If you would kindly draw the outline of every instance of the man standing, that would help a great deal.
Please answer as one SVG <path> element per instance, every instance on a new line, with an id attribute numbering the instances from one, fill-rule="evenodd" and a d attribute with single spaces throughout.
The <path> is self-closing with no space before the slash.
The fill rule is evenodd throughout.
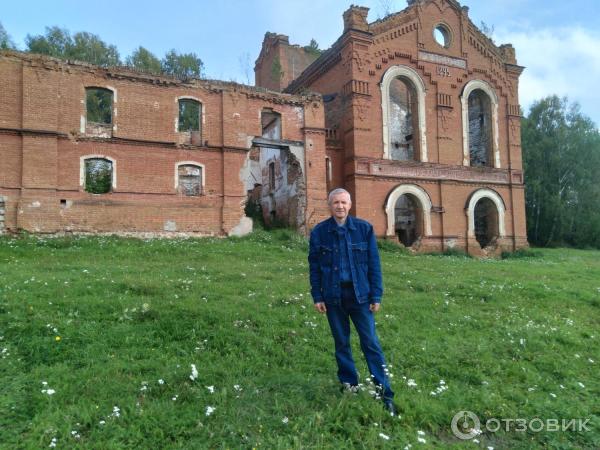
<path id="1" fill-rule="evenodd" d="M 373 380 L 379 389 L 386 409 L 393 415 L 397 413 L 393 400 L 394 395 L 387 376 L 385 359 L 375 329 L 374 313 L 379 310 L 383 292 L 381 268 L 377 245 L 372 225 L 365 221 L 348 215 L 352 204 L 350 195 L 345 189 L 334 189 L 329 195 L 328 202 L 332 217 L 316 225 L 311 233 L 310 242 L 309 259 L 311 291 L 315 309 L 321 313 L 326 313 L 335 344 L 335 355 L 338 367 L 338 377 L 343 390 L 358 392 L 358 376 L 352 355 L 350 341 L 350 319 L 358 332 L 361 347 Z"/>

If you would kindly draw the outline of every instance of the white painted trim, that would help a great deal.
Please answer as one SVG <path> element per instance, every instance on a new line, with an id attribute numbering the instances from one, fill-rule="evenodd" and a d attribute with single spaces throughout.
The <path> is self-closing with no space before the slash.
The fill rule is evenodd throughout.
<path id="1" fill-rule="evenodd" d="M 90 159 L 105 159 L 111 161 L 112 165 L 112 188 L 113 190 L 117 188 L 117 163 L 115 159 L 111 157 L 105 155 L 99 154 L 89 154 L 80 157 L 80 187 L 85 188 L 85 160 Z"/>
<path id="2" fill-rule="evenodd" d="M 202 188 L 204 188 L 205 184 L 206 175 L 205 166 L 204 164 L 194 161 L 183 161 L 179 162 L 175 162 L 175 184 L 174 186 L 176 190 L 178 187 L 178 170 L 179 166 L 184 165 L 191 165 L 196 166 L 201 168 L 202 173 L 201 180 Z"/>
<path id="3" fill-rule="evenodd" d="M 387 227 L 386 236 L 395 236 L 395 206 L 398 199 L 405 194 L 410 194 L 417 198 L 420 204 L 423 214 L 424 229 L 423 231 L 425 236 L 432 236 L 431 221 L 431 214 L 432 204 L 429 196 L 425 190 L 419 186 L 411 184 L 404 184 L 396 187 L 389 195 L 386 204 L 385 209 L 387 217 Z"/>
<path id="4" fill-rule="evenodd" d="M 426 90 L 424 82 L 415 70 L 407 66 L 401 66 L 397 65 L 389 68 L 385 73 L 382 79 L 381 86 L 383 121 L 383 155 L 384 159 L 390 159 L 389 136 L 389 128 L 388 124 L 389 116 L 389 87 L 392 80 L 398 77 L 406 77 L 413 85 L 417 94 L 418 106 L 418 124 L 420 140 L 420 162 L 428 162 L 428 157 L 426 137 L 426 115 L 425 102 Z"/>
<path id="5" fill-rule="evenodd" d="M 493 143 L 492 141 L 493 162 L 495 168 L 500 168 L 499 138 L 498 121 L 498 98 L 495 92 L 489 84 L 482 80 L 472 80 L 465 85 L 461 97 L 462 117 L 463 139 L 463 166 L 470 166 L 469 135 L 468 104 L 468 100 L 469 96 L 474 90 L 479 89 L 488 95 L 492 105 L 492 125 Z"/>
<path id="6" fill-rule="evenodd" d="M 501 238 L 505 236 L 505 210 L 504 203 L 500 195 L 496 192 L 490 189 L 484 188 L 476 191 L 471 195 L 466 212 L 468 219 L 468 237 L 475 238 L 474 210 L 479 200 L 483 198 L 488 198 L 493 201 L 496 206 L 498 214 L 498 233 Z"/>
<path id="7" fill-rule="evenodd" d="M 175 98 L 176 107 L 175 124 L 175 133 L 179 133 L 178 129 L 179 109 L 179 100 L 185 100 L 185 99 L 197 101 L 200 105 L 200 121 L 201 125 L 200 129 L 200 133 L 203 134 L 203 130 L 205 125 L 205 104 L 200 98 L 193 96 L 187 95 L 183 95 Z"/>

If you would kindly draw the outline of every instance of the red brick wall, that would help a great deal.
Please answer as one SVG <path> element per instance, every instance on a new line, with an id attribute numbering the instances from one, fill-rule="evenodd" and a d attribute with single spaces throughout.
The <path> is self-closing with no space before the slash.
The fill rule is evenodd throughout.
<path id="1" fill-rule="evenodd" d="M 240 222 L 247 194 L 241 173 L 254 137 L 261 137 L 261 110 L 269 107 L 282 115 L 282 140 L 310 143 L 311 155 L 324 160 L 324 141 L 305 135 L 305 108 L 321 110 L 307 119 L 311 128 L 323 130 L 322 103 L 318 97 L 313 98 L 262 92 L 230 83 L 199 81 L 184 83 L 172 79 L 151 77 L 125 72 L 113 72 L 87 65 L 68 64 L 49 58 L 9 52 L 0 53 L 0 74 L 3 85 L 8 86 L 0 98 L 0 148 L 3 158 L 0 174 L 0 195 L 6 198 L 6 229 L 24 229 L 37 232 L 74 231 L 156 231 L 171 230 L 215 234 L 227 233 Z M 85 87 L 104 87 L 114 92 L 112 138 L 92 137 L 81 132 L 82 116 L 85 121 Z M 116 186 L 111 192 L 99 195 L 86 192 L 80 181 L 81 156 L 101 155 L 115 160 Z M 202 104 L 202 145 L 178 145 L 182 135 L 176 132 L 178 97 L 196 97 Z M 175 163 L 194 160 L 204 166 L 204 192 L 198 197 L 181 196 L 175 187 Z M 311 172 L 315 188 L 309 195 L 308 202 L 321 197 L 321 179 Z"/>

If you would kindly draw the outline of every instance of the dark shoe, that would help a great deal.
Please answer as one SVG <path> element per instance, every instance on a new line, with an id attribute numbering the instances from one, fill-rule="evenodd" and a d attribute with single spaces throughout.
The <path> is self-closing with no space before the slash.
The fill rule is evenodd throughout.
<path id="1" fill-rule="evenodd" d="M 342 383 L 340 390 L 343 393 L 348 393 L 357 394 L 359 390 L 359 386 L 355 384 L 346 383 Z"/>
<path id="2" fill-rule="evenodd" d="M 391 416 L 397 416 L 398 414 L 398 410 L 396 406 L 392 400 L 390 399 L 385 399 L 383 400 L 384 406 L 384 408 L 389 412 Z"/>

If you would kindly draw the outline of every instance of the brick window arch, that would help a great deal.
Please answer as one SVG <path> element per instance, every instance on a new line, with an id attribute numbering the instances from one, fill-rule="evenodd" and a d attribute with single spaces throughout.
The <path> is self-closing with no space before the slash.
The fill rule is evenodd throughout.
<path id="1" fill-rule="evenodd" d="M 203 164 L 193 161 L 183 161 L 175 163 L 175 188 L 179 194 L 186 196 L 199 196 L 204 194 L 205 180 L 205 167 Z"/>
<path id="2" fill-rule="evenodd" d="M 87 155 L 80 158 L 80 185 L 86 191 L 93 194 L 103 194 L 111 192 L 117 187 L 116 166 L 116 162 L 113 158 L 103 155 Z"/>
<path id="3" fill-rule="evenodd" d="M 487 82 L 480 80 L 472 80 L 465 85 L 461 98 L 463 134 L 463 166 L 486 166 L 500 168 L 498 120 L 498 98 L 495 92 Z"/>
<path id="4" fill-rule="evenodd" d="M 113 122 L 117 112 L 115 107 L 116 99 L 116 89 L 109 87 L 104 87 L 90 86 L 85 88 L 85 114 L 81 119 L 81 132 L 91 136 L 110 138 L 116 126 Z"/>
<path id="5" fill-rule="evenodd" d="M 428 157 L 426 137 L 425 84 L 417 72 L 409 66 L 391 66 L 384 75 L 381 83 L 383 123 L 383 138 L 384 158 L 388 159 L 428 161 Z"/>
<path id="6" fill-rule="evenodd" d="M 202 138 L 205 110 L 203 102 L 198 98 L 191 96 L 181 96 L 176 98 L 177 108 L 177 114 L 175 120 L 175 130 L 178 134 L 180 143 L 196 145 L 202 145 L 203 141 Z"/>

